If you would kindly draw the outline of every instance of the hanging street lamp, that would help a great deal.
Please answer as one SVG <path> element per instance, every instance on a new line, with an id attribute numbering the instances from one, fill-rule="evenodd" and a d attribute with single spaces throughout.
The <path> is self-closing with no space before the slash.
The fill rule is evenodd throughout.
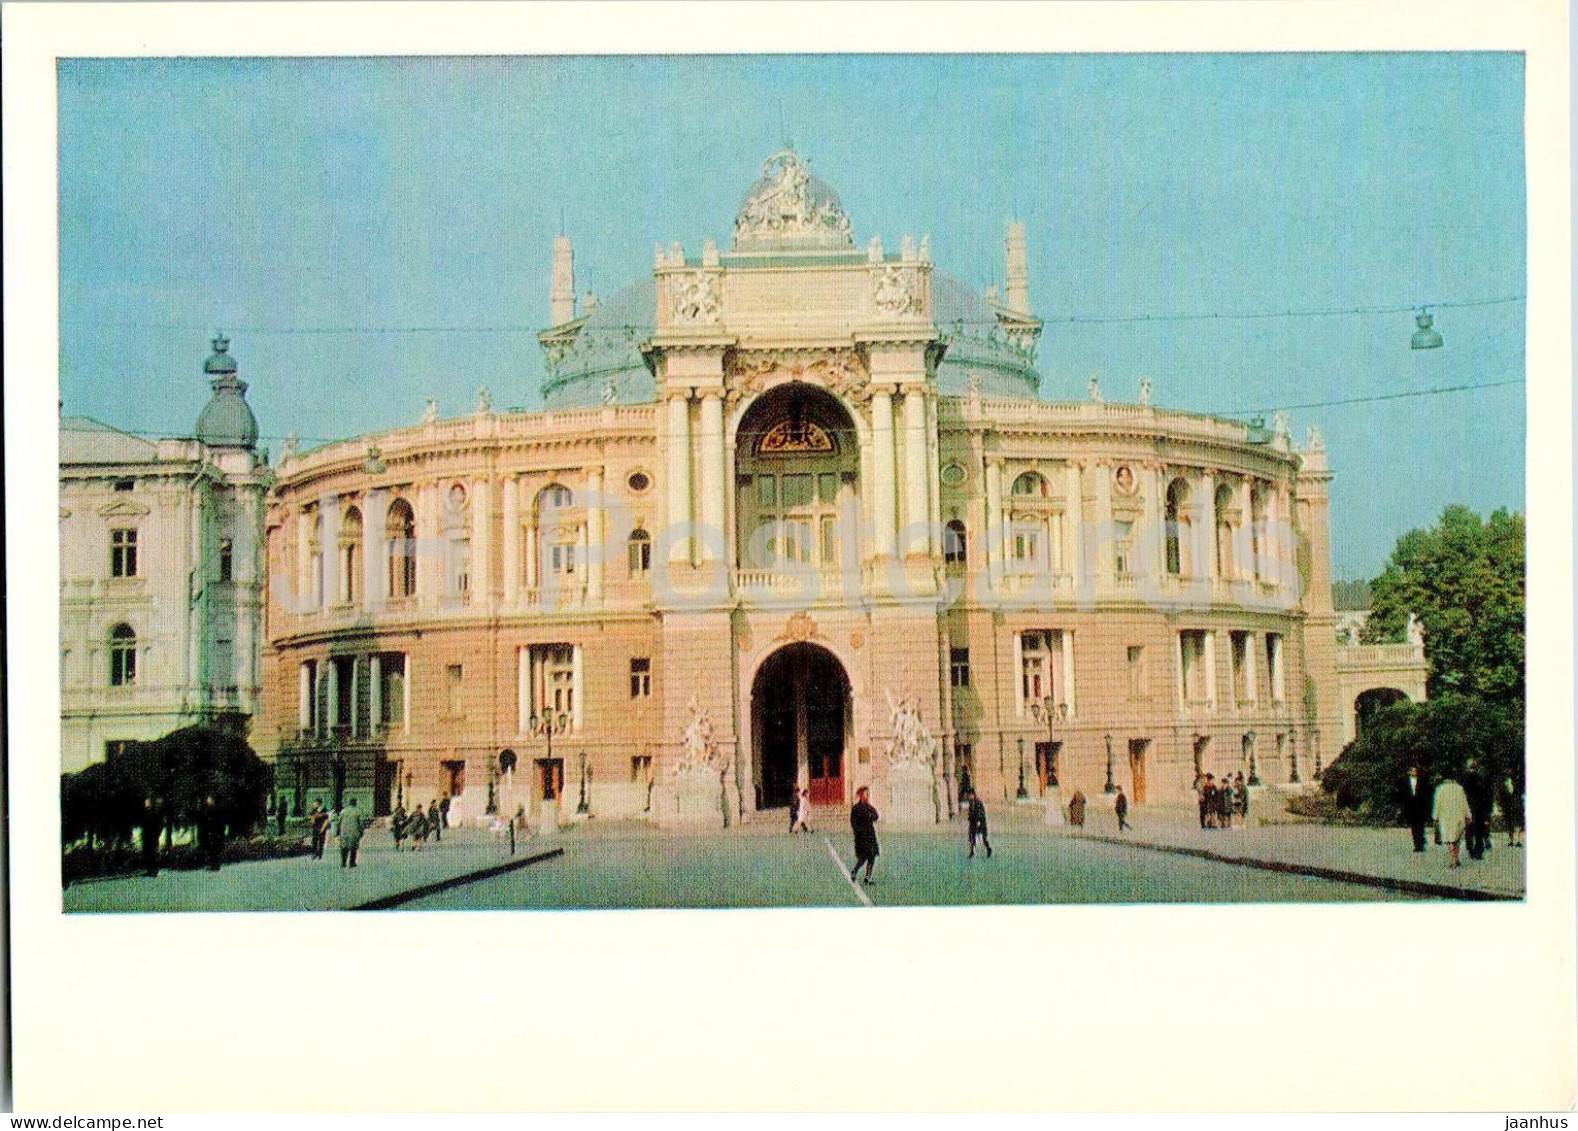
<path id="1" fill-rule="evenodd" d="M 1435 349 L 1443 346 L 1443 339 L 1440 333 L 1433 328 L 1433 316 L 1426 310 L 1422 309 L 1416 317 L 1417 329 L 1411 339 L 1411 348 L 1415 350 Z"/>

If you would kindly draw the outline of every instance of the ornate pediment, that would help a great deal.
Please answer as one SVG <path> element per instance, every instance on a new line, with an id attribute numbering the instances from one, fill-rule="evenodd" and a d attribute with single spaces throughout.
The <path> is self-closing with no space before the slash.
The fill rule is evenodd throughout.
<path id="1" fill-rule="evenodd" d="M 150 508 L 143 504 L 127 500 L 120 500 L 102 506 L 97 510 L 100 515 L 107 518 L 126 517 L 138 517 L 145 516 L 151 513 Z"/>
<path id="2" fill-rule="evenodd" d="M 756 455 L 767 456 L 832 453 L 837 450 L 830 434 L 817 424 L 803 420 L 788 419 L 775 424 L 763 434 L 756 447 Z"/>
<path id="3" fill-rule="evenodd" d="M 867 384 L 868 374 L 854 350 L 820 350 L 810 351 L 776 350 L 744 353 L 734 355 L 729 368 L 730 382 L 736 392 L 749 395 L 761 392 L 776 384 L 792 381 L 803 381 L 823 387 L 839 396 L 854 397 Z"/>

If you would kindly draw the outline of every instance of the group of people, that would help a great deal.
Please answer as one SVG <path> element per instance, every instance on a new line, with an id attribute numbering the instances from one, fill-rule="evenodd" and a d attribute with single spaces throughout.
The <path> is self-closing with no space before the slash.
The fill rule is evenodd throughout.
<path id="1" fill-rule="evenodd" d="M 1206 773 L 1196 778 L 1194 788 L 1197 798 L 1200 825 L 1202 829 L 1231 828 L 1236 815 L 1241 826 L 1247 824 L 1249 804 L 1249 791 L 1243 773 L 1239 772 L 1231 778 L 1226 774 L 1218 784 L 1214 774 Z"/>
<path id="2" fill-rule="evenodd" d="M 1522 788 L 1509 776 L 1497 782 L 1471 759 L 1465 770 L 1462 783 L 1449 776 L 1430 791 L 1419 766 L 1410 767 L 1401 791 L 1402 807 L 1411 832 L 1415 852 L 1425 852 L 1425 826 L 1434 823 L 1438 843 L 1446 843 L 1449 855 L 1449 868 L 1461 867 L 1460 846 L 1466 849 L 1471 859 L 1479 860 L 1491 851 L 1490 825 L 1496 808 L 1502 811 L 1508 837 L 1508 847 L 1521 846 L 1524 821 Z"/>
<path id="3" fill-rule="evenodd" d="M 156 876 L 160 869 L 160 839 L 168 841 L 173 834 L 175 825 L 162 798 L 151 795 L 145 796 L 138 823 L 141 864 L 145 875 L 151 877 Z M 209 871 L 220 871 L 227 828 L 225 818 L 213 795 L 204 796 L 196 815 L 197 844 L 203 864 Z"/>
<path id="4" fill-rule="evenodd" d="M 442 832 L 448 825 L 449 800 L 446 796 L 442 801 L 436 799 L 430 802 L 425 812 L 420 804 L 415 804 L 408 815 L 403 803 L 398 804 L 390 819 L 390 826 L 396 852 L 400 851 L 404 840 L 410 838 L 412 851 L 420 851 L 429 836 L 436 842 L 442 841 Z"/>

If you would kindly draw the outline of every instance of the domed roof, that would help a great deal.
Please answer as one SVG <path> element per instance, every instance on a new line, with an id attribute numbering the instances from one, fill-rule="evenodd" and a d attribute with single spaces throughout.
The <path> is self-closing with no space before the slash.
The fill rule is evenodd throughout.
<path id="1" fill-rule="evenodd" d="M 853 247 L 850 221 L 836 192 L 825 182 L 809 172 L 802 158 L 788 147 L 766 159 L 759 179 L 746 194 L 736 217 L 734 247 L 736 251 L 802 249 L 839 249 Z"/>
<path id="2" fill-rule="evenodd" d="M 255 416 L 245 399 L 246 383 L 238 378 L 236 361 L 228 355 L 229 341 L 221 333 L 212 343 L 214 352 L 204 364 L 204 372 L 214 376 L 210 383 L 214 394 L 198 416 L 196 438 L 208 446 L 254 448 L 258 437 L 258 426 Z"/>
<path id="3" fill-rule="evenodd" d="M 656 281 L 649 277 L 628 285 L 609 298 L 601 300 L 588 315 L 573 343 L 557 352 L 549 351 L 547 379 L 543 383 L 543 399 L 550 408 L 588 407 L 611 399 L 614 403 L 644 403 L 655 399 L 655 385 L 639 347 L 653 333 L 656 325 Z"/>

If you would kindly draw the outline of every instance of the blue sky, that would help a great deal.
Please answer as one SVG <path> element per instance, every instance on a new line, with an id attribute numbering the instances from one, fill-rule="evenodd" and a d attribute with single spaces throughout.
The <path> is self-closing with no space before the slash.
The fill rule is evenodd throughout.
<path id="1" fill-rule="evenodd" d="M 268 446 L 289 433 L 326 440 L 415 422 L 430 394 L 446 416 L 468 411 L 486 382 L 497 406 L 534 406 L 543 366 L 532 332 L 548 322 L 549 246 L 561 223 L 577 245 L 577 286 L 607 295 L 650 272 L 654 242 L 728 242 L 740 198 L 786 135 L 841 195 L 859 242 L 927 233 L 938 265 L 976 287 L 1002 279 L 1002 231 L 1011 217 L 1028 224 L 1033 309 L 1047 321 L 1039 355 L 1045 397 L 1079 399 L 1096 373 L 1109 400 L 1133 399 L 1144 374 L 1164 407 L 1227 414 L 1523 378 L 1524 303 L 1439 308 L 1445 349 L 1411 352 L 1409 312 L 1254 318 L 1178 317 L 1482 302 L 1526 293 L 1522 56 L 1456 53 L 1295 55 L 618 57 L 418 60 L 99 60 L 60 64 L 61 385 L 65 411 L 156 434 L 189 433 L 209 392 L 200 371 L 214 327 L 229 332 Z M 1524 388 L 1517 386 L 1293 410 L 1295 436 L 1318 424 L 1333 461 L 1333 570 L 1340 578 L 1375 574 L 1400 532 L 1432 521 L 1449 501 L 1480 509 L 1524 506 Z M 301 333 L 346 328 L 400 331 L 418 327 L 492 327 L 493 333 Z"/>

